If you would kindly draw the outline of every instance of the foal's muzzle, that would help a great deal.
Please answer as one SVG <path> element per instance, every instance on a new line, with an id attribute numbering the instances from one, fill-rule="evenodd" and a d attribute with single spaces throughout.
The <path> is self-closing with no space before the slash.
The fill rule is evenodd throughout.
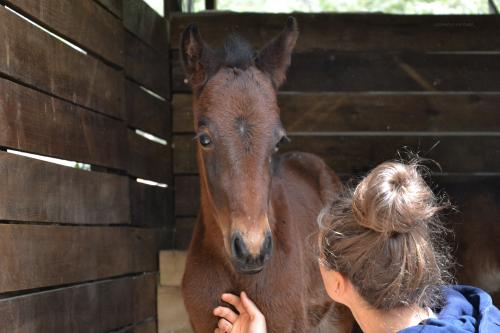
<path id="1" fill-rule="evenodd" d="M 272 250 L 272 237 L 270 232 L 266 232 L 259 253 L 254 254 L 249 251 L 243 237 L 238 231 L 232 234 L 231 243 L 231 248 L 233 265 L 238 272 L 244 274 L 254 274 L 259 272 L 263 269 L 265 264 L 270 258 Z"/>

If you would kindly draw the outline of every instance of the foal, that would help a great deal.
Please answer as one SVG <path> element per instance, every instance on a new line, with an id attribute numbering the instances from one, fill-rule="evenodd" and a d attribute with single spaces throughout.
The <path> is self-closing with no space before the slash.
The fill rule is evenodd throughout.
<path id="1" fill-rule="evenodd" d="M 284 30 L 257 54 L 240 37 L 230 36 L 222 50 L 214 51 L 204 43 L 196 26 L 191 24 L 183 33 L 180 46 L 183 64 L 194 95 L 193 105 L 201 194 L 201 208 L 188 253 L 187 263 L 182 285 L 183 297 L 195 332 L 212 333 L 218 320 L 212 315 L 212 309 L 221 304 L 221 293 L 246 291 L 268 319 L 269 332 L 279 333 L 296 332 L 342 332 L 351 330 L 351 317 L 331 302 L 322 284 L 316 256 L 314 235 L 317 230 L 316 218 L 321 209 L 339 189 L 340 183 L 336 175 L 316 156 L 304 153 L 277 154 L 280 144 L 288 139 L 280 120 L 276 94 L 279 86 L 283 83 L 298 34 L 295 18 L 289 18 Z"/>

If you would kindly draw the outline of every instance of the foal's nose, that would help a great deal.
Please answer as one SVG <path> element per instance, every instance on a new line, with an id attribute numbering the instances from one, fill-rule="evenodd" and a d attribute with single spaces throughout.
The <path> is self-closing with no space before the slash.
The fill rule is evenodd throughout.
<path id="1" fill-rule="evenodd" d="M 270 232 L 265 233 L 262 241 L 260 242 L 261 246 L 257 253 L 252 253 L 249 249 L 243 237 L 238 231 L 232 234 L 231 245 L 231 249 L 235 266 L 238 271 L 245 274 L 251 274 L 260 272 L 263 268 L 265 263 L 269 260 L 272 249 L 272 237 Z"/>

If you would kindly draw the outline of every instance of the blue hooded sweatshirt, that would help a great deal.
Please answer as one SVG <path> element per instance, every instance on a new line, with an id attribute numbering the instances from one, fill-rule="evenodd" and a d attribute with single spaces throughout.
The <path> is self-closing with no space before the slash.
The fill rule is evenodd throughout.
<path id="1" fill-rule="evenodd" d="M 443 294 L 445 298 L 445 304 L 442 309 L 435 312 L 436 318 L 431 318 L 424 321 L 421 324 L 399 331 L 399 333 L 469 333 L 473 332 L 484 333 L 500 333 L 500 311 L 492 303 L 491 297 L 481 289 L 469 286 L 462 286 L 461 285 L 444 287 Z"/>

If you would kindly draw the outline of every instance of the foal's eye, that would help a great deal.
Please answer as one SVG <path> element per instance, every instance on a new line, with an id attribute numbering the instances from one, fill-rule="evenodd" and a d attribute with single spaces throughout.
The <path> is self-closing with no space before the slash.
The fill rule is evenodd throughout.
<path id="1" fill-rule="evenodd" d="M 282 145 L 288 142 L 290 142 L 290 140 L 285 134 L 284 137 L 283 135 L 277 144 L 276 144 L 275 148 L 275 152 L 277 152 L 281 146 Z"/>
<path id="2" fill-rule="evenodd" d="M 209 135 L 204 133 L 198 136 L 198 139 L 200 143 L 203 147 L 207 147 L 211 145 L 212 143 L 212 141 Z"/>

